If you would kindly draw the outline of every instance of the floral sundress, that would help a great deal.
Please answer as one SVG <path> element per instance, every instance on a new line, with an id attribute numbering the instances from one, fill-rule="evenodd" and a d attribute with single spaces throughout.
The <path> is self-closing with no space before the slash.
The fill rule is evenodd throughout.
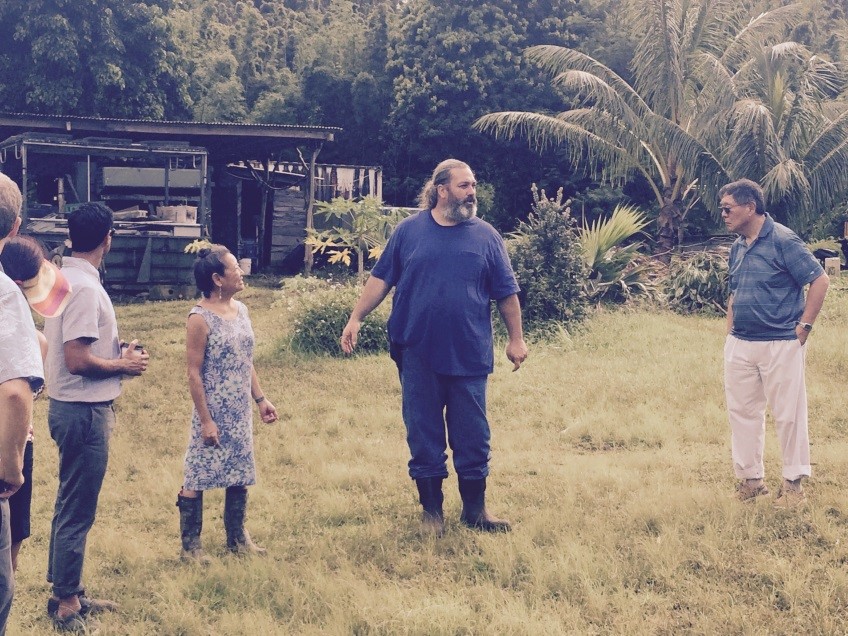
<path id="1" fill-rule="evenodd" d="M 219 430 L 219 447 L 205 446 L 201 433 L 201 426 L 197 410 L 193 409 L 189 443 L 185 458 L 184 476 L 184 488 L 188 490 L 203 490 L 255 484 L 256 478 L 253 444 L 253 430 L 251 392 L 251 375 L 254 345 L 254 335 L 247 310 L 243 303 L 238 302 L 238 313 L 235 319 L 229 321 L 198 305 L 192 308 L 190 314 L 200 314 L 207 323 L 209 331 L 202 368 L 202 378 L 208 409 Z"/>

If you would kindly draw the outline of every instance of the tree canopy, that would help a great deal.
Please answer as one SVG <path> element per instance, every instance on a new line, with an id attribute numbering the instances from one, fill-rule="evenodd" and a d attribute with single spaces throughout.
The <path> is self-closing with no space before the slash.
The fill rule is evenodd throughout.
<path id="1" fill-rule="evenodd" d="M 27 2 L 0 2 L 0 100 L 5 110 L 51 114 L 98 115 L 122 117 L 173 118 L 184 117 L 188 112 L 187 77 L 175 45 L 166 12 L 170 7 L 170 0 L 149 0 L 145 2 L 124 2 L 120 0 L 34 0 Z"/>
<path id="2" fill-rule="evenodd" d="M 576 49 L 546 45 L 528 48 L 526 57 L 546 70 L 565 97 L 565 109 L 558 112 L 520 110 L 490 113 L 476 121 L 477 128 L 503 138 L 526 137 L 535 147 L 563 146 L 573 167 L 587 170 L 593 178 L 620 184 L 637 175 L 649 182 L 657 205 L 660 240 L 666 250 L 681 239 L 684 216 L 703 197 L 712 211 L 716 190 L 729 180 L 744 177 L 763 182 L 772 210 L 783 220 L 821 211 L 848 193 L 848 181 L 838 167 L 846 165 L 846 103 L 836 99 L 846 85 L 835 65 L 785 37 L 803 18 L 803 6 L 789 4 L 755 15 L 738 3 L 721 0 L 694 0 L 683 4 L 669 0 L 648 0 L 627 5 L 628 17 L 642 35 L 631 62 L 632 82 L 627 82 L 606 65 Z"/>
<path id="3" fill-rule="evenodd" d="M 435 164 L 450 155 L 468 161 L 491 194 L 486 216 L 504 230 L 513 230 L 531 209 L 530 183 L 554 192 L 561 185 L 578 213 L 594 216 L 594 208 L 612 209 L 624 190 L 635 202 L 652 206 L 672 244 L 696 210 L 700 220 L 717 182 L 742 175 L 764 182 L 776 216 L 800 225 L 846 204 L 845 121 L 845 65 L 848 61 L 848 0 L 804 0 L 792 6 L 781 0 L 474 0 L 461 3 L 445 0 L 36 0 L 0 3 L 0 97 L 5 111 L 121 117 L 236 121 L 337 126 L 344 130 L 322 150 L 322 161 L 384 166 L 386 200 L 397 205 L 410 205 Z"/>

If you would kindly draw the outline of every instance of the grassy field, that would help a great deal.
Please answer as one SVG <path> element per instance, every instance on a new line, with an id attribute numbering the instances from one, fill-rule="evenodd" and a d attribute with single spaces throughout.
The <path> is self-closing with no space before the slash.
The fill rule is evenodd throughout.
<path id="1" fill-rule="evenodd" d="M 102 619 L 100 634 L 715 634 L 837 634 L 848 630 L 848 397 L 848 279 L 835 283 L 809 343 L 808 371 L 814 475 L 807 485 L 809 505 L 802 511 L 775 511 L 768 500 L 744 505 L 730 499 L 734 487 L 721 376 L 724 320 L 646 311 L 598 311 L 581 331 L 533 348 L 525 367 L 513 374 L 501 353 L 490 386 L 493 457 L 489 496 L 492 511 L 512 519 L 514 532 L 491 537 L 460 528 L 455 476 L 446 481 L 447 534 L 439 540 L 419 536 L 417 495 L 409 478 L 396 372 L 388 356 L 305 360 L 284 348 L 289 317 L 270 289 L 250 288 L 241 295 L 251 311 L 259 343 L 257 366 L 266 391 L 282 415 L 277 425 L 255 424 L 259 482 L 251 491 L 249 530 L 271 555 L 265 559 L 242 560 L 226 555 L 221 517 L 222 492 L 207 493 L 203 539 L 215 562 L 206 569 L 180 563 L 177 499 L 191 407 L 184 372 L 184 324 L 190 301 L 125 305 L 118 308 L 122 338 L 139 337 L 153 356 L 148 375 L 125 383 L 98 519 L 89 537 L 85 581 L 91 594 L 121 601 L 122 612 Z M 33 535 L 21 551 L 18 589 L 8 631 L 12 634 L 51 634 L 44 608 L 50 590 L 44 579 L 49 526 L 56 483 L 56 455 L 42 402 L 37 409 Z M 773 428 L 768 430 L 767 481 L 777 491 L 779 462 Z"/>

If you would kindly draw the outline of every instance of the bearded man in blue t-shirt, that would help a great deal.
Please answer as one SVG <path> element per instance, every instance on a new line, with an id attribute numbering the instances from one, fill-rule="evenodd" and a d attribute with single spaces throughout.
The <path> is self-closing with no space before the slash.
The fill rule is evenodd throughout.
<path id="1" fill-rule="evenodd" d="M 392 356 L 398 367 L 402 390 L 402 411 L 410 450 L 409 475 L 415 480 L 423 508 L 422 525 L 425 531 L 440 536 L 444 531 L 442 482 L 447 476 L 447 444 L 451 447 L 463 505 L 461 521 L 469 527 L 491 532 L 510 531 L 510 522 L 493 517 L 485 507 L 486 479 L 489 473 L 490 431 L 486 413 L 486 385 L 494 363 L 490 302 L 495 300 L 508 332 L 507 356 L 516 371 L 529 354 L 523 338 L 520 306 L 517 295 L 519 290 L 502 238 L 492 226 L 477 217 L 476 180 L 468 164 L 449 158 L 438 165 L 419 197 L 421 211 L 399 223 L 370 276 L 342 334 L 341 347 L 348 354 L 354 350 L 362 321 L 386 296 L 392 287 L 396 287 L 388 328 Z"/>
<path id="2" fill-rule="evenodd" d="M 728 229 L 740 235 L 731 248 L 729 263 L 730 296 L 727 315 L 727 335 L 724 351 L 725 392 L 731 431 L 732 457 L 736 476 L 739 480 L 736 496 L 741 500 L 751 500 L 769 492 L 764 480 L 765 410 L 767 403 L 772 412 L 783 458 L 783 480 L 775 504 L 779 507 L 795 507 L 805 502 L 801 481 L 811 474 L 807 403 L 804 373 L 807 340 L 823 304 L 829 284 L 828 276 L 798 236 L 788 228 L 774 221 L 765 211 L 763 191 L 755 182 L 743 179 L 724 186 L 719 192 L 721 214 Z M 804 288 L 810 286 L 805 299 Z"/>

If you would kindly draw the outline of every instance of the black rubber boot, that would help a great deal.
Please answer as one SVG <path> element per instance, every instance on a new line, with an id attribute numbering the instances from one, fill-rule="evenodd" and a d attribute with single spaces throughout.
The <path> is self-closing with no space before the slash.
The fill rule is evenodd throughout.
<path id="1" fill-rule="evenodd" d="M 443 512 L 443 506 L 442 477 L 436 477 L 432 478 L 423 478 L 415 480 L 418 490 L 420 502 L 423 508 L 422 517 L 422 529 L 426 534 L 430 534 L 440 537 L 444 534 L 445 526 Z"/>
<path id="2" fill-rule="evenodd" d="M 460 521 L 468 527 L 488 532 L 508 532 L 512 529 L 509 521 L 494 517 L 487 512 L 485 502 L 486 479 L 467 479 L 459 478 L 459 490 L 463 502 L 463 506 Z"/>
<path id="3" fill-rule="evenodd" d="M 232 552 L 239 555 L 266 555 L 266 550 L 253 543 L 248 532 L 244 529 L 248 496 L 246 487 L 238 486 L 225 488 L 224 522 L 227 539 L 227 548 Z"/>
<path id="4" fill-rule="evenodd" d="M 181 559 L 185 561 L 192 561 L 202 564 L 206 564 L 211 560 L 203 552 L 201 540 L 203 509 L 203 492 L 198 492 L 197 496 L 193 498 L 185 497 L 179 494 L 176 504 L 180 511 L 180 525 L 182 546 Z"/>

